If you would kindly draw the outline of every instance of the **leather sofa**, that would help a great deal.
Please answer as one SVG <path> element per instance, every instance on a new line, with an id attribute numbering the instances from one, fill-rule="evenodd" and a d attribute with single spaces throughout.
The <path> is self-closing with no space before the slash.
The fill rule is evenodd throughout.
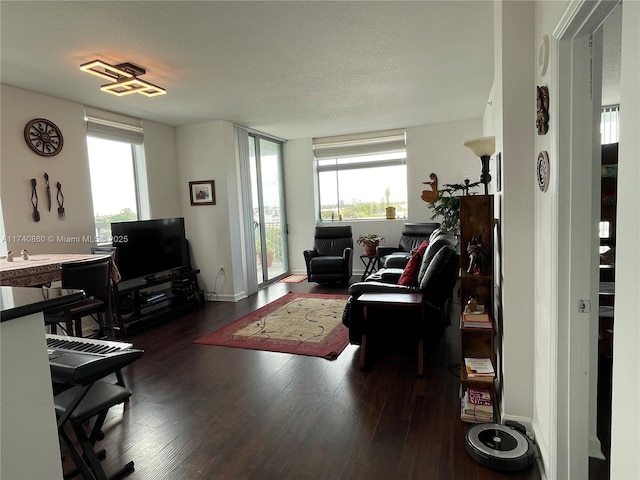
<path id="1" fill-rule="evenodd" d="M 457 242 L 454 236 L 440 231 L 440 235 L 435 235 L 424 253 L 415 285 L 400 285 L 377 280 L 364 281 L 352 284 L 349 289 L 350 297 L 343 313 L 342 323 L 349 329 L 350 344 L 360 345 L 365 325 L 362 305 L 357 300 L 364 293 L 419 293 L 423 294 L 422 316 L 398 310 L 392 307 L 371 309 L 367 316 L 367 323 L 375 324 L 381 329 L 379 333 L 382 338 L 391 332 L 399 330 L 417 338 L 423 338 L 438 334 L 448 325 L 449 301 L 452 297 L 453 289 L 459 274 L 460 257 L 455 246 Z M 367 329 L 372 327 L 368 324 Z"/>
<path id="2" fill-rule="evenodd" d="M 376 255 L 378 270 L 384 266 L 396 268 L 404 268 L 410 257 L 412 251 L 416 249 L 425 240 L 429 239 L 433 232 L 441 227 L 439 223 L 404 223 L 398 247 L 382 246 L 378 246 L 376 250 Z"/>
<path id="3" fill-rule="evenodd" d="M 387 256 L 381 268 L 366 278 L 366 281 L 381 281 L 387 283 L 397 283 L 401 276 L 411 257 L 411 253 L 399 252 L 393 252 Z M 458 240 L 452 233 L 436 228 L 426 239 L 430 245 L 434 245 L 429 249 L 428 246 L 429 261 L 442 245 L 449 244 L 457 246 Z M 419 248 L 419 244 L 411 250 L 415 251 Z M 423 260 L 421 267 L 426 265 Z"/>

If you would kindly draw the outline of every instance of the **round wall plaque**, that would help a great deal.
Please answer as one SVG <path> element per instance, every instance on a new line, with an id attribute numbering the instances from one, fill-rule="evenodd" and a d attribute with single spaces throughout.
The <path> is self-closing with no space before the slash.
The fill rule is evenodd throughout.
<path id="1" fill-rule="evenodd" d="M 549 35 L 544 35 L 542 39 L 538 49 L 537 62 L 538 72 L 541 76 L 545 76 L 547 69 L 549 61 Z"/>
<path id="2" fill-rule="evenodd" d="M 548 154 L 546 151 L 543 151 L 538 154 L 536 171 L 537 175 L 538 186 L 542 192 L 546 192 L 548 188 L 549 184 L 550 176 L 550 166 Z"/>
<path id="3" fill-rule="evenodd" d="M 57 155 L 61 150 L 63 146 L 63 137 L 61 131 L 54 123 L 49 120 L 41 118 L 37 118 L 30 121 L 25 125 L 24 134 L 25 141 L 31 150 L 37 154 L 42 156 L 49 157 Z"/>

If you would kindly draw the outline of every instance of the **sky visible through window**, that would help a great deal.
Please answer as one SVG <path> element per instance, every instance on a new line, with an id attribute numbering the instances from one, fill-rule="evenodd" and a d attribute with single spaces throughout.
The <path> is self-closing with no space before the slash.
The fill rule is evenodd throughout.
<path id="1" fill-rule="evenodd" d="M 130 209 L 137 214 L 136 191 L 131 144 L 91 137 L 87 137 L 91 181 L 92 197 L 95 216 L 114 215 L 125 209 Z"/>

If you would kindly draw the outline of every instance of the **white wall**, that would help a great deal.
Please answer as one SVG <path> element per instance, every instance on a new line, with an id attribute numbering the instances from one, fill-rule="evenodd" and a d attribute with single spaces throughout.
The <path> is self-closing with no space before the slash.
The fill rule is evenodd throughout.
<path id="1" fill-rule="evenodd" d="M 5 85 L 0 85 L 1 107 L 1 186 L 2 204 L 6 235 L 9 240 L 14 236 L 43 236 L 48 240 L 44 243 L 9 242 L 8 250 L 18 251 L 25 248 L 32 253 L 86 253 L 90 251 L 90 244 L 65 243 L 56 241 L 58 236 L 95 236 L 84 118 L 84 106 Z M 63 147 L 58 155 L 51 157 L 42 157 L 31 151 L 24 140 L 23 131 L 26 123 L 35 118 L 45 118 L 55 123 L 61 130 L 63 137 Z M 31 189 L 30 178 L 36 178 L 39 201 L 38 208 L 41 218 L 38 223 L 32 220 Z M 57 182 L 61 182 L 65 200 L 66 219 L 59 221 L 55 199 Z M 52 189 L 52 210 L 47 212 L 43 173 L 48 172 Z"/>
<path id="2" fill-rule="evenodd" d="M 623 54 L 621 84 L 621 100 L 625 114 L 621 123 L 618 192 L 618 221 L 616 267 L 616 318 L 614 342 L 611 461 L 611 479 L 640 479 L 640 457 L 636 454 L 640 440 L 637 426 L 640 422 L 636 399 L 640 393 L 640 378 L 637 373 L 640 332 L 637 320 L 637 299 L 640 295 L 638 276 L 640 268 L 637 245 L 640 229 L 638 211 L 640 204 L 637 186 L 640 181 L 640 173 L 637 160 L 640 156 L 640 101 L 637 87 L 640 83 L 640 59 L 637 54 L 640 43 L 640 3 L 623 1 Z M 552 384 L 558 372 L 555 350 L 559 325 L 564 319 L 558 317 L 558 306 L 554 298 L 559 288 L 556 271 L 558 229 L 562 226 L 557 224 L 560 192 L 568 187 L 558 183 L 558 164 L 564 159 L 552 157 L 551 184 L 547 193 L 535 192 L 535 302 L 534 335 L 534 430 L 548 478 L 562 478 L 554 457 L 561 454 L 561 465 L 569 463 L 576 450 L 586 446 L 588 439 L 582 439 L 567 452 L 568 439 L 558 432 L 572 407 L 571 403 L 557 403 L 561 399 Z M 554 98 L 559 88 L 556 59 L 557 51 L 553 50 L 553 33 L 566 11 L 577 6 L 577 2 L 565 1 L 552 2 L 538 1 L 535 10 L 535 48 L 539 45 L 544 35 L 550 35 L 551 45 L 549 69 L 544 77 L 538 73 L 535 77 L 535 83 L 549 85 L 553 110 Z M 537 137 L 535 149 L 557 152 L 560 140 L 567 142 L 567 132 L 557 132 L 551 124 L 549 134 Z M 560 378 L 560 384 L 569 380 Z"/>
<path id="3" fill-rule="evenodd" d="M 42 243 L 10 243 L 8 248 L 15 252 L 25 248 L 32 253 L 88 253 L 93 243 L 71 243 L 58 241 L 57 237 L 95 236 L 95 231 L 92 202 L 83 105 L 43 95 L 6 85 L 0 85 L 1 109 L 0 179 L 4 224 L 7 237 L 16 236 L 53 236 L 55 240 Z M 144 150 L 148 171 L 150 209 L 154 218 L 179 216 L 181 211 L 179 204 L 174 132 L 174 128 L 151 122 L 144 122 L 145 134 Z M 54 122 L 62 131 L 64 143 L 61 153 L 52 157 L 41 157 L 32 152 L 24 141 L 23 130 L 26 123 L 35 118 L 45 118 Z M 32 215 L 30 178 L 36 178 L 39 201 L 40 222 L 33 222 Z M 58 220 L 55 183 L 61 182 L 64 195 L 66 216 L 64 220 Z M 52 189 L 52 210 L 47 212 L 43 173 L 48 172 Z M 118 185 L 113 185 L 114 195 L 118 195 Z"/>
<path id="4" fill-rule="evenodd" d="M 535 133 L 535 121 L 533 73 L 533 2 L 499 2 L 495 4 L 494 56 L 495 77 L 489 105 L 485 114 L 485 134 L 496 135 L 496 151 L 502 154 L 503 192 L 495 192 L 496 215 L 499 219 L 498 242 L 501 248 L 497 272 L 497 317 L 502 327 L 502 416 L 530 424 L 533 414 L 532 404 L 533 392 L 533 257 L 534 217 L 533 200 L 535 180 L 533 137 Z"/>
<path id="5" fill-rule="evenodd" d="M 638 246 L 640 235 L 640 199 L 638 187 L 640 183 L 640 102 L 640 55 L 640 3 L 624 1 L 623 6 L 621 92 L 621 103 L 624 107 L 624 113 L 621 117 L 618 188 L 616 281 L 613 382 L 611 464 L 611 479 L 640 478 L 640 456 L 637 449 L 640 444 L 640 416 L 637 401 L 640 396 L 640 376 L 637 369 L 640 364 L 640 324 L 637 313 L 640 294 L 640 284 L 638 277 L 640 270 L 640 257 Z"/>
<path id="6" fill-rule="evenodd" d="M 145 120 L 143 124 L 145 141 L 144 146 L 145 154 L 146 172 L 151 218 L 168 218 L 182 216 L 179 199 L 179 193 L 188 188 L 183 185 L 177 185 L 178 170 L 176 160 L 177 156 L 176 149 L 176 138 L 175 128 Z"/>
<path id="7" fill-rule="evenodd" d="M 201 270 L 199 286 L 207 292 L 216 292 L 219 300 L 236 300 L 245 296 L 242 285 L 243 273 L 241 269 L 241 246 L 237 240 L 231 241 L 232 224 L 238 225 L 238 217 L 230 218 L 230 201 L 237 197 L 237 184 L 233 184 L 234 173 L 236 157 L 233 124 L 225 121 L 214 121 L 206 123 L 177 128 L 178 176 L 179 200 L 185 221 L 186 229 L 192 252 L 192 266 Z M 215 180 L 216 205 L 190 206 L 189 181 Z M 215 280 L 220 266 L 225 267 L 226 275 Z"/>

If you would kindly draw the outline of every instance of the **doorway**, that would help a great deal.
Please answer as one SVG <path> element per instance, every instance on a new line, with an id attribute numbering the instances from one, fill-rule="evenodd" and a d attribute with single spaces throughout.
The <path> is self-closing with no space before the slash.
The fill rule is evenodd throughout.
<path id="1" fill-rule="evenodd" d="M 253 223 L 255 242 L 257 283 L 260 288 L 281 278 L 289 272 L 283 177 L 282 142 L 267 138 L 254 133 L 249 133 L 249 159 Z"/>
<path id="2" fill-rule="evenodd" d="M 600 220 L 600 191 L 601 151 L 600 138 L 598 134 L 601 114 L 602 56 L 602 25 L 615 6 L 616 2 L 586 2 L 569 11 L 555 30 L 558 72 L 557 117 L 558 147 L 555 157 L 558 161 L 558 204 L 557 217 L 558 259 L 557 276 L 558 280 L 557 371 L 557 420 L 555 424 L 557 439 L 556 464 L 552 475 L 558 478 L 589 478 L 589 456 L 602 451 L 596 434 L 596 414 L 598 342 L 599 240 L 597 226 Z"/>

